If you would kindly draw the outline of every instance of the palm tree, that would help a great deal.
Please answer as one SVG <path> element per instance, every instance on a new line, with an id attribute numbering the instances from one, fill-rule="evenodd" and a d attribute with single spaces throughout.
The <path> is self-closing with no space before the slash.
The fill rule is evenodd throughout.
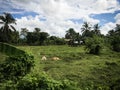
<path id="1" fill-rule="evenodd" d="M 23 37 L 25 39 L 29 30 L 26 28 L 21 28 L 21 32 L 20 33 L 21 37 Z"/>
<path id="2" fill-rule="evenodd" d="M 4 24 L 3 25 L 0 29 L 2 39 L 0 39 L 4 42 L 11 42 L 12 35 L 11 34 L 14 30 L 16 33 L 16 29 L 10 24 L 16 24 L 16 21 L 10 13 L 4 13 L 4 14 L 0 16 L 0 24 Z M 12 32 L 12 30 L 13 30 L 13 31 Z"/>
<path id="3" fill-rule="evenodd" d="M 91 28 L 88 22 L 84 22 L 84 25 L 83 23 L 81 30 L 82 28 L 82 32 L 90 31 L 91 29 Z"/>
<path id="4" fill-rule="evenodd" d="M 89 23 L 88 22 L 84 22 L 84 24 L 83 24 L 81 29 L 82 31 L 82 39 L 85 44 L 85 40 L 87 37 L 91 37 L 92 35 L 91 31 L 91 27 Z"/>
<path id="5" fill-rule="evenodd" d="M 96 35 L 101 35 L 100 31 L 100 27 L 99 24 L 95 24 L 93 27 L 93 33 Z"/>
<path id="6" fill-rule="evenodd" d="M 106 35 L 110 36 L 114 36 L 115 32 L 113 28 L 112 30 L 108 31 L 108 34 Z"/>
<path id="7" fill-rule="evenodd" d="M 117 34 L 120 34 L 120 24 L 116 24 L 115 31 Z"/>

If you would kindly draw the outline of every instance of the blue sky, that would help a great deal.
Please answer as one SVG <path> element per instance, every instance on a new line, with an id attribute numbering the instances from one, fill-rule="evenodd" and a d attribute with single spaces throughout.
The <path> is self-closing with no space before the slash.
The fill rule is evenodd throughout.
<path id="1" fill-rule="evenodd" d="M 115 21 L 114 17 L 118 14 L 120 13 L 120 10 L 118 10 L 113 13 L 105 13 L 101 14 L 91 15 L 91 18 L 98 19 L 100 20 L 101 25 L 105 24 L 106 23 L 111 22 L 115 23 Z"/>
<path id="2" fill-rule="evenodd" d="M 22 27 L 23 28 L 27 28 L 31 31 L 33 31 L 35 27 L 41 28 L 42 31 L 45 31 L 51 34 L 52 35 L 56 35 L 62 37 L 64 37 L 66 31 L 70 28 L 74 28 L 76 32 L 81 32 L 81 29 L 80 29 L 84 21 L 86 21 L 93 25 L 97 23 L 101 26 L 101 31 L 103 34 L 107 34 L 107 32 L 111 29 L 115 27 L 115 25 L 120 23 L 120 0 L 1 0 L 0 3 L 0 14 L 4 13 L 2 12 L 7 12 L 12 13 L 12 14 L 17 21 L 17 25 L 14 26 L 20 31 Z"/>

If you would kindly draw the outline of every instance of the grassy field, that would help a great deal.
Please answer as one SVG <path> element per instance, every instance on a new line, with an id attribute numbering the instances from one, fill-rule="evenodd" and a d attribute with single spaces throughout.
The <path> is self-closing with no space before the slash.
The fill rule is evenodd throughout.
<path id="1" fill-rule="evenodd" d="M 114 83 L 119 79 L 120 81 L 120 53 L 113 52 L 108 49 L 103 49 L 101 53 L 102 54 L 98 56 L 96 55 L 92 55 L 85 53 L 84 47 L 83 46 L 79 47 L 58 46 L 20 46 L 17 48 L 19 48 L 28 52 L 29 53 L 33 54 L 35 58 L 35 67 L 32 71 L 31 73 L 38 72 L 45 72 L 50 76 L 57 80 L 68 79 L 70 80 L 78 83 L 78 86 L 82 87 L 83 86 L 88 84 L 89 83 L 94 83 L 97 85 L 110 86 Z M 60 58 L 62 60 L 54 61 L 50 59 L 53 57 L 56 56 Z M 41 59 L 44 54 L 47 58 L 47 60 L 46 61 L 42 61 Z"/>

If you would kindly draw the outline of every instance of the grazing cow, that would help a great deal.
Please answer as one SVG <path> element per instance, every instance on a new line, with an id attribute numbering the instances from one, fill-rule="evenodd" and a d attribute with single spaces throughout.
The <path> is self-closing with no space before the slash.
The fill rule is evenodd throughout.
<path id="1" fill-rule="evenodd" d="M 58 57 L 52 57 L 52 60 L 56 60 L 56 61 L 61 59 Z"/>
<path id="2" fill-rule="evenodd" d="M 47 60 L 46 56 L 42 56 L 41 60 Z"/>

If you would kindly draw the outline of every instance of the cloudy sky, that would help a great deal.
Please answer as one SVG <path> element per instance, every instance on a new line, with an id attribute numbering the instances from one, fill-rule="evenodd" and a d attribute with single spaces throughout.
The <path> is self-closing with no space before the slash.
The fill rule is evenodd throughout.
<path id="1" fill-rule="evenodd" d="M 0 0 L 0 14 L 4 13 L 2 12 L 7 12 L 12 13 L 12 14 L 17 21 L 17 25 L 14 26 L 20 31 L 22 27 L 23 28 L 27 28 L 31 31 L 33 31 L 35 27 L 41 28 L 41 31 L 43 31 L 47 32 L 51 35 L 55 35 L 57 36 L 64 37 L 66 30 L 68 30 L 70 28 L 74 28 L 76 32 L 81 32 L 81 29 L 80 29 L 84 21 L 86 21 L 92 24 L 94 24 L 99 23 L 99 24 L 101 27 L 101 31 L 104 35 L 105 34 L 111 29 L 115 27 L 115 24 L 119 24 L 120 22 L 120 0 Z"/>

